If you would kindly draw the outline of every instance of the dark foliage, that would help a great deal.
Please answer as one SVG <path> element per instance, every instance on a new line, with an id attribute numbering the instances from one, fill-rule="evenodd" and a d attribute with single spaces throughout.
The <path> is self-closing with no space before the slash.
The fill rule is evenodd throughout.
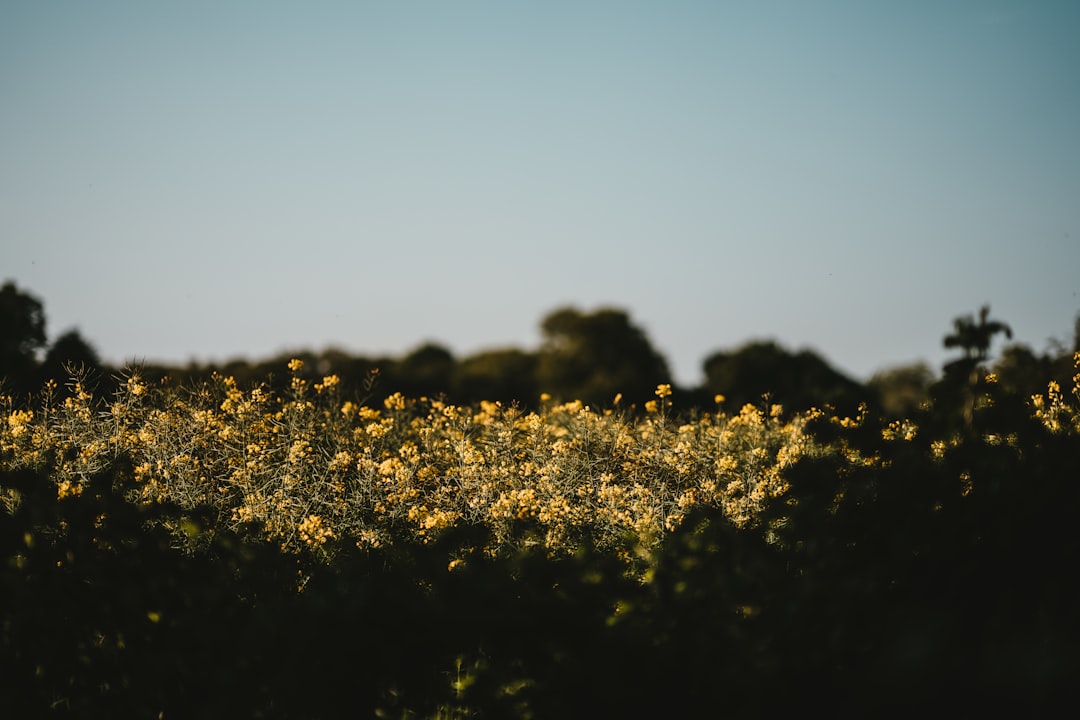
<path id="1" fill-rule="evenodd" d="M 858 383 L 834 369 L 819 356 L 808 350 L 792 353 L 773 342 L 751 342 L 733 352 L 718 352 L 705 359 L 704 366 L 706 376 L 705 389 L 708 393 L 725 395 L 727 405 L 736 410 L 748 403 L 757 405 L 766 394 L 772 402 L 782 404 L 787 410 L 802 411 L 815 407 L 832 406 L 839 412 L 854 415 L 860 404 L 875 400 L 872 393 Z"/>
<path id="2" fill-rule="evenodd" d="M 0 380 L 4 380 L 6 392 L 17 397 L 37 389 L 37 355 L 46 343 L 45 326 L 46 322 L 42 302 L 35 297 L 18 289 L 14 282 L 6 281 L 0 289 Z"/>

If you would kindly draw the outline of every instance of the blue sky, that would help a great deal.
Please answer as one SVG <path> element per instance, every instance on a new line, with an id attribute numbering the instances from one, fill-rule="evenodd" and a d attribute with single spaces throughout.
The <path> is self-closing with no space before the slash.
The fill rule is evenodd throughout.
<path id="1" fill-rule="evenodd" d="M 763 337 L 814 350 L 860 380 L 878 369 L 920 359 L 939 365 L 951 319 L 986 305 L 1038 351 L 1053 337 L 1069 341 L 1080 298 L 1080 3 L 942 0 L 934 2 L 558 2 L 100 2 L 0 0 L 0 275 L 44 300 L 51 337 L 76 325 L 106 359 L 186 362 L 335 346 L 364 355 L 401 354 L 429 339 L 462 356 L 485 348 L 538 346 L 541 317 L 561 305 L 624 307 L 666 357 L 680 382 L 695 384 L 708 354 Z"/>

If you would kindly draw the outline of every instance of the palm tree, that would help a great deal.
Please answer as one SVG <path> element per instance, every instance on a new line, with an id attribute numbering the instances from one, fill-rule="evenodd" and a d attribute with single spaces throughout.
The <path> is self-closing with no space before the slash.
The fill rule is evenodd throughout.
<path id="1" fill-rule="evenodd" d="M 963 352 L 963 356 L 944 365 L 945 381 L 955 385 L 963 394 L 963 417 L 965 428 L 971 430 L 976 400 L 976 387 L 982 375 L 982 368 L 987 359 L 994 336 L 1003 332 L 1008 339 L 1012 339 L 1012 330 L 1006 323 L 988 319 L 990 306 L 984 306 L 980 309 L 977 323 L 971 315 L 954 319 L 954 332 L 944 338 L 944 347 L 949 348 L 959 347 Z"/>

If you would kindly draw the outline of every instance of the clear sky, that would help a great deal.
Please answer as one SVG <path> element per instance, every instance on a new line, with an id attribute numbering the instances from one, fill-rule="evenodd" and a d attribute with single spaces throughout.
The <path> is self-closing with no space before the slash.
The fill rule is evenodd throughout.
<path id="1" fill-rule="evenodd" d="M 440 342 L 460 356 L 496 347 L 537 348 L 541 317 L 561 305 L 621 307 L 645 330 L 683 384 L 697 384 L 707 355 L 764 337 L 813 350 L 855 377 L 922 358 L 938 366 L 952 318 L 990 303 L 992 316 L 1012 324 L 1018 340 L 1042 351 L 1050 337 L 1069 341 L 1080 303 L 1080 2 L 973 0 L 733 2 L 620 0 L 304 2 L 0 0 L 0 274 L 44 301 L 51 337 L 76 326 L 105 359 L 187 362 L 336 346 L 361 355 L 402 354 L 426 341 Z"/>

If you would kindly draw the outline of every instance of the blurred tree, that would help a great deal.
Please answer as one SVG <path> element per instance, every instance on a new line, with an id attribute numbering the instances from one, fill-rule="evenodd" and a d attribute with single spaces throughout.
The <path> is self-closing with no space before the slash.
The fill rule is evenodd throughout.
<path id="1" fill-rule="evenodd" d="M 1054 376 L 1054 359 L 1047 355 L 1037 355 L 1029 346 L 1016 344 L 1005 347 L 992 369 L 1003 389 L 1012 394 L 1028 397 L 1036 393 L 1045 392 L 1048 383 Z"/>
<path id="2" fill-rule="evenodd" d="M 963 372 L 986 362 L 994 335 L 1003 333 L 1007 338 L 1012 339 L 1012 330 L 1007 324 L 989 319 L 989 306 L 984 306 L 979 310 L 978 322 L 970 315 L 958 317 L 954 321 L 954 332 L 945 337 L 943 343 L 946 348 L 960 348 L 964 356 L 947 364 L 946 369 L 955 368 Z"/>
<path id="3" fill-rule="evenodd" d="M 890 368 L 876 373 L 869 381 L 868 388 L 877 394 L 880 407 L 885 415 L 892 418 L 910 417 L 929 401 L 929 389 L 933 382 L 934 376 L 930 366 L 923 362 Z"/>
<path id="4" fill-rule="evenodd" d="M 780 403 L 788 410 L 803 410 L 813 406 L 822 407 L 829 404 L 839 411 L 854 412 L 860 403 L 870 400 L 872 396 L 865 387 L 834 369 L 819 356 L 807 349 L 793 354 L 772 341 L 750 342 L 733 352 L 716 352 L 703 362 L 707 389 L 710 393 L 723 395 L 730 407 L 737 409 L 748 403 L 757 404 L 767 394 L 772 402 Z"/>
<path id="5" fill-rule="evenodd" d="M 35 297 L 19 290 L 12 281 L 6 281 L 0 290 L 0 379 L 4 379 L 4 388 L 6 392 L 19 395 L 36 390 L 38 356 L 46 341 L 45 327 L 46 321 L 42 302 Z"/>
<path id="6" fill-rule="evenodd" d="M 437 397 L 450 393 L 452 377 L 456 362 L 451 352 L 443 346 L 429 342 L 418 347 L 392 366 L 385 379 L 388 392 L 399 392 L 409 397 Z"/>
<path id="7" fill-rule="evenodd" d="M 74 376 L 91 381 L 95 387 L 102 374 L 103 366 L 95 349 L 82 337 L 76 328 L 62 334 L 50 345 L 39 370 L 39 385 L 53 379 L 61 389 Z"/>
<path id="8" fill-rule="evenodd" d="M 665 359 L 653 347 L 643 331 L 632 323 L 624 311 L 606 308 L 587 314 L 568 306 L 555 311 L 543 319 L 541 326 L 543 341 L 538 361 L 537 378 L 539 389 L 564 400 L 577 399 L 598 404 L 610 404 L 617 393 L 621 393 L 630 404 L 651 399 L 658 383 L 670 383 L 670 373 Z"/>
<path id="9" fill-rule="evenodd" d="M 954 331 L 945 337 L 943 343 L 946 348 L 958 348 L 963 352 L 962 356 L 945 364 L 943 377 L 932 389 L 932 394 L 942 412 L 941 418 L 949 418 L 949 409 L 953 411 L 952 422 L 959 418 L 967 430 L 971 431 L 977 400 L 976 387 L 986 371 L 985 366 L 994 337 L 1000 333 L 1011 339 L 1012 331 L 1008 325 L 998 321 L 989 319 L 989 306 L 983 306 L 979 312 L 977 321 L 972 315 L 958 317 L 953 321 Z"/>
<path id="10" fill-rule="evenodd" d="M 539 392 L 536 380 L 538 355 L 513 348 L 483 352 L 467 357 L 456 366 L 454 374 L 453 393 L 455 401 L 463 403 L 476 403 L 482 400 L 500 401 L 507 404 L 515 402 L 523 406 L 535 405 Z"/>

